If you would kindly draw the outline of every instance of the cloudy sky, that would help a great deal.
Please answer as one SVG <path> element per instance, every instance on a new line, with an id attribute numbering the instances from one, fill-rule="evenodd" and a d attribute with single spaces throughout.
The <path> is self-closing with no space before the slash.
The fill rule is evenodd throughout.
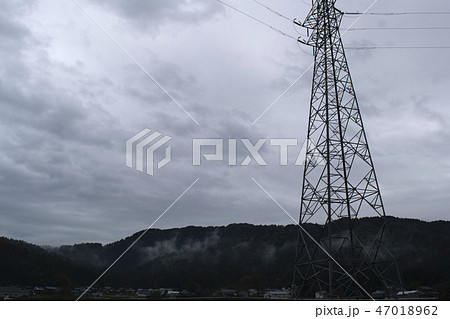
<path id="1" fill-rule="evenodd" d="M 200 179 L 154 226 L 161 228 L 181 227 L 189 225 L 225 225 L 230 223 L 287 224 L 292 222 L 251 179 L 257 180 L 297 219 L 303 167 L 292 165 L 306 135 L 312 71 L 308 71 L 268 112 L 252 125 L 262 112 L 308 68 L 312 61 L 309 48 L 300 49 L 295 41 L 213 0 L 79 0 L 79 4 L 198 121 L 198 125 L 180 109 L 110 37 L 72 0 L 1 1 L 0 38 L 0 132 L 0 235 L 22 239 L 38 244 L 55 245 L 83 242 L 111 242 L 146 228 L 195 180 Z M 347 55 L 388 215 L 428 220 L 448 219 L 450 202 L 450 108 L 449 49 L 399 49 L 349 50 Z M 192 166 L 192 138 L 249 138 L 254 143 L 260 138 L 298 138 L 300 146 L 292 148 L 289 166 L 278 166 L 278 149 L 266 143 L 261 152 L 269 165 L 230 166 L 220 162 L 203 162 L 201 166 Z M 151 177 L 125 166 L 125 141 L 145 127 L 172 137 L 172 162 Z M 450 46 L 450 30 L 370 30 L 347 32 L 343 37 L 345 46 Z M 448 15 L 379 16 L 363 16 L 353 27 L 450 27 Z M 380 0 L 371 8 L 372 12 L 399 12 L 450 11 L 447 0 Z M 250 0 L 223 0 L 294 37 L 299 35 L 291 23 Z M 310 8 L 307 0 L 259 0 L 289 17 L 303 20 Z M 335 5 L 344 11 L 365 11 L 373 0 L 341 0 Z M 247 155 L 240 144 L 238 148 L 238 163 Z M 342 28 L 350 26 L 356 18 L 344 18 Z"/>

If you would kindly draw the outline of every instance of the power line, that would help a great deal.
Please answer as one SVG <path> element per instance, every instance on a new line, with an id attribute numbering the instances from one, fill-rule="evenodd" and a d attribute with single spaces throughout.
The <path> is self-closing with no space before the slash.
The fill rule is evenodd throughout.
<path id="1" fill-rule="evenodd" d="M 276 15 L 283 18 L 292 23 L 293 23 L 294 29 L 298 34 L 304 37 L 306 37 L 306 35 L 300 33 L 295 27 L 296 23 L 295 24 L 295 19 L 291 18 L 288 17 L 280 13 L 264 4 L 256 0 L 252 0 L 252 1 L 265 8 Z"/>
<path id="2" fill-rule="evenodd" d="M 296 33 L 303 37 L 307 37 L 307 35 L 301 33 L 297 30 L 296 25 L 298 25 L 295 21 L 294 19 L 292 22 L 292 24 L 293 28 Z"/>
<path id="3" fill-rule="evenodd" d="M 379 15 L 388 16 L 407 15 L 450 15 L 450 12 L 370 12 L 366 13 L 358 12 L 344 12 L 344 16 L 347 15 L 347 16 L 356 15 Z"/>
<path id="4" fill-rule="evenodd" d="M 346 47 L 346 49 L 351 50 L 366 50 L 385 49 L 450 49 L 450 46 L 376 46 L 358 47 L 354 46 L 356 47 Z"/>
<path id="5" fill-rule="evenodd" d="M 252 1 L 265 8 L 276 15 L 285 19 L 291 22 L 293 21 L 293 19 L 286 16 L 278 12 L 271 8 L 256 0 L 252 0 Z"/>
<path id="6" fill-rule="evenodd" d="M 274 31 L 284 36 L 295 40 L 296 42 L 298 39 L 282 31 L 275 27 L 274 27 L 267 23 L 241 10 L 236 8 L 231 5 L 224 2 L 220 0 L 215 0 L 222 4 L 246 16 L 261 24 L 262 24 L 268 27 Z"/>
<path id="7" fill-rule="evenodd" d="M 353 28 L 347 30 L 349 31 L 358 31 L 377 30 L 450 30 L 450 27 L 365 27 L 361 28 Z"/>
<path id="8" fill-rule="evenodd" d="M 295 41 L 297 42 L 297 46 L 299 49 L 300 50 L 304 53 L 308 55 L 312 56 L 314 55 L 306 51 L 300 46 L 300 42 L 299 41 Z"/>
<path id="9" fill-rule="evenodd" d="M 354 47 L 347 47 L 347 49 L 352 50 L 364 50 L 387 49 L 450 49 L 450 47 L 444 46 L 409 46 L 399 46 L 395 47 L 385 46 L 368 46 L 366 47 L 362 46 L 360 47 L 356 46 Z M 294 40 L 298 43 L 298 38 L 294 37 L 267 23 L 239 9 L 235 7 L 220 0 L 215 0 L 220 3 L 230 8 L 263 25 L 284 36 Z M 393 28 L 354 28 L 347 31 L 355 31 L 375 29 L 395 29 Z M 270 8 L 262 4 L 255 0 L 251 0 L 267 8 L 272 11 Z M 415 28 L 397 28 L 400 29 L 417 29 Z M 397 14 L 410 14 L 408 13 L 394 13 Z M 351 13 L 354 14 L 363 14 L 361 13 Z M 431 29 L 439 29 L 437 28 L 428 28 Z M 305 53 L 311 55 L 303 50 L 302 50 Z M 450 28 L 441 28 L 444 29 L 450 29 Z M 374 14 L 372 13 L 365 13 L 368 14 Z M 428 29 L 426 28 L 419 28 L 422 29 Z M 289 18 L 285 17 L 291 21 Z"/>

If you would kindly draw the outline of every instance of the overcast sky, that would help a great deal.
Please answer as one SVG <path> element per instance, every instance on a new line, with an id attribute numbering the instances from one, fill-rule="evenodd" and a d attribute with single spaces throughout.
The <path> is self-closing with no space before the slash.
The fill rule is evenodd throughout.
<path id="1" fill-rule="evenodd" d="M 297 220 L 302 176 L 302 166 L 278 166 L 278 149 L 265 144 L 262 153 L 269 165 L 260 168 L 253 162 L 247 167 L 228 167 L 225 163 L 211 162 L 199 167 L 192 167 L 192 138 L 250 138 L 254 143 L 260 138 L 298 138 L 300 146 L 291 149 L 294 160 L 306 135 L 312 71 L 308 71 L 254 126 L 250 125 L 312 63 L 312 57 L 299 49 L 296 42 L 213 0 L 78 0 L 81 5 L 201 124 L 197 126 L 89 17 L 71 0 L 12 1 L 3 0 L 0 15 L 0 131 L 0 235 L 26 240 L 37 244 L 56 245 L 80 242 L 112 242 L 147 227 L 197 178 L 201 178 L 154 226 L 168 228 L 192 225 L 225 225 L 230 223 L 287 224 L 292 222 L 250 178 L 256 178 Z M 398 49 L 394 50 L 346 51 L 388 215 L 428 220 L 448 219 L 450 202 L 450 108 L 449 49 Z M 172 136 L 172 161 L 152 177 L 125 166 L 125 141 L 145 127 Z M 343 37 L 345 46 L 450 46 L 450 30 L 373 30 L 347 32 Z M 408 15 L 404 16 L 363 16 L 353 27 L 450 27 L 449 16 Z M 397 12 L 450 11 L 448 0 L 378 0 L 371 12 Z M 249 0 L 223 0 L 295 37 L 297 33 L 292 24 Z M 303 20 L 310 8 L 307 0 L 259 0 L 287 16 Z M 344 11 L 365 11 L 373 0 L 340 0 L 335 5 Z M 356 18 L 344 18 L 342 28 L 348 27 Z M 247 155 L 239 146 L 238 162 Z"/>

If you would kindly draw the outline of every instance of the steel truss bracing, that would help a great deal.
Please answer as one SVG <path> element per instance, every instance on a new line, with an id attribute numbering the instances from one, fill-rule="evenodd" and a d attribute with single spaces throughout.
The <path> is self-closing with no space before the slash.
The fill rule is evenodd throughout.
<path id="1" fill-rule="evenodd" d="M 367 298 L 367 293 L 380 288 L 391 292 L 399 283 L 399 276 L 394 258 L 387 248 L 388 235 L 384 208 L 372 160 L 339 29 L 343 13 L 334 7 L 335 0 L 316 0 L 304 23 L 299 24 L 308 29 L 309 39 L 299 41 L 313 47 L 314 57 L 314 70 L 307 137 L 308 143 L 303 178 L 300 213 L 300 226 L 312 221 L 325 224 L 313 235 L 317 242 L 311 239 L 300 229 L 294 273 L 294 288 L 297 298 L 313 297 L 316 292 L 321 292 L 330 298 Z M 379 216 L 376 237 L 368 238 L 367 224 L 357 218 Z M 321 156 L 324 161 L 317 161 L 317 153 Z"/>

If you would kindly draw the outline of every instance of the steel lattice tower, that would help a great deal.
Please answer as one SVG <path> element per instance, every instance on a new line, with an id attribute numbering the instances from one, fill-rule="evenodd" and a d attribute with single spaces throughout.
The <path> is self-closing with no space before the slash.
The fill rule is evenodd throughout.
<path id="1" fill-rule="evenodd" d="M 325 223 L 319 232 L 313 234 L 316 241 L 310 239 L 304 231 L 300 229 L 294 273 L 294 288 L 297 298 L 313 297 L 315 292 L 322 291 L 330 298 L 368 298 L 365 290 L 370 292 L 380 288 L 390 291 L 400 283 L 394 256 L 387 249 L 388 235 L 384 208 L 372 160 L 339 29 L 343 13 L 334 7 L 335 0 L 316 0 L 304 23 L 297 23 L 308 30 L 309 39 L 301 42 L 313 47 L 314 59 L 314 69 L 307 138 L 308 144 L 304 169 L 300 213 L 300 226 L 311 221 Z M 357 217 L 380 216 L 377 221 L 378 232 L 375 237 L 367 238 L 367 224 L 363 224 Z M 317 153 L 323 158 L 323 163 L 318 164 Z M 348 274 L 352 276 L 364 289 L 357 285 Z"/>

